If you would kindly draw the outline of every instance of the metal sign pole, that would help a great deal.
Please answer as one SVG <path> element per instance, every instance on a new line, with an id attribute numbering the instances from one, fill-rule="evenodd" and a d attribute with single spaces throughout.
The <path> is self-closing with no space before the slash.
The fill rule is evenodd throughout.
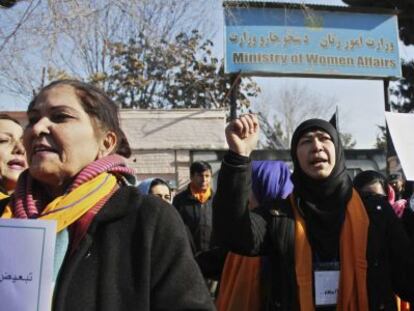
<path id="1" fill-rule="evenodd" d="M 385 123 L 385 129 L 386 149 L 386 174 L 389 175 L 390 173 L 390 158 L 396 155 L 392 141 L 388 127 L 387 123 Z M 385 109 L 386 113 L 391 111 L 391 107 L 389 99 L 389 80 L 384 78 L 383 82 L 385 83 L 383 84 L 384 90 L 384 101 Z"/>
<path id="2" fill-rule="evenodd" d="M 231 85 L 229 100 L 230 100 L 230 120 L 233 120 L 237 118 L 237 100 L 239 89 L 241 79 L 240 78 L 240 73 L 236 74 L 232 74 L 230 77 L 230 81 Z"/>

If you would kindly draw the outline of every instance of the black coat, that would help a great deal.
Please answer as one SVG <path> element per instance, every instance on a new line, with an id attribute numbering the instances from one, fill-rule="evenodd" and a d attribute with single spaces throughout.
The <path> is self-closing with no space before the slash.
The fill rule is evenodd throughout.
<path id="1" fill-rule="evenodd" d="M 176 207 L 184 222 L 187 228 L 195 257 L 196 260 L 199 265 L 204 277 L 214 279 L 219 279 L 222 271 L 227 253 L 225 249 L 218 247 L 212 231 L 212 200 L 213 194 L 205 203 L 201 203 L 193 196 L 188 185 L 187 189 L 176 195 L 173 201 L 173 205 Z"/>
<path id="2" fill-rule="evenodd" d="M 265 303 L 264 308 L 268 310 L 296 310 L 298 306 L 297 289 L 294 258 L 294 239 L 295 226 L 293 212 L 288 200 L 278 201 L 270 210 L 269 206 L 259 208 L 251 212 L 247 208 L 251 179 L 251 169 L 249 163 L 236 165 L 223 161 L 218 180 L 218 186 L 214 201 L 213 218 L 214 228 L 221 243 L 233 251 L 247 256 L 269 255 L 271 264 L 270 272 L 266 274 L 268 278 L 264 280 Z M 394 293 L 398 293 L 403 299 L 414 301 L 414 248 L 401 221 L 396 217 L 390 205 L 384 200 L 377 197 L 373 197 L 363 200 L 371 223 L 368 229 L 367 261 L 368 265 L 367 276 L 367 285 L 370 310 L 396 310 Z"/>
<path id="3" fill-rule="evenodd" d="M 95 310 L 104 311 L 135 310 L 214 310 L 214 306 L 199 269 L 192 255 L 184 227 L 179 215 L 173 207 L 156 197 L 148 195 L 140 195 L 134 187 L 123 186 L 115 193 L 95 217 L 86 235 L 73 255 L 67 255 L 59 272 L 54 294 L 52 311 L 71 311 L 75 310 L 90 311 Z"/>
<path id="4" fill-rule="evenodd" d="M 174 197 L 173 204 L 176 208 L 181 216 L 185 224 L 188 228 L 190 230 L 196 253 L 209 250 L 212 246 L 211 244 L 212 226 L 212 196 L 204 203 L 200 203 L 192 194 L 188 185 L 188 188 L 178 194 Z"/>

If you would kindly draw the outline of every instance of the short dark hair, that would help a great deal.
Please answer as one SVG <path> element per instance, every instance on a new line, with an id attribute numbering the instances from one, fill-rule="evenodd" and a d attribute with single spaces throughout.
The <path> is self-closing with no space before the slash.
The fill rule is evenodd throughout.
<path id="1" fill-rule="evenodd" d="M 204 161 L 195 161 L 197 162 L 193 162 L 190 167 L 190 176 L 192 176 L 196 173 L 201 173 L 207 170 L 208 170 L 211 172 L 212 172 L 212 168 L 211 168 L 210 164 Z"/>
<path id="2" fill-rule="evenodd" d="M 37 93 L 29 104 L 27 112 L 30 112 L 33 108 L 36 102 L 48 91 L 55 87 L 67 85 L 73 87 L 77 96 L 79 99 L 82 106 L 87 114 L 98 122 L 103 129 L 112 131 L 116 134 L 118 141 L 114 152 L 127 158 L 131 156 L 131 150 L 125 134 L 121 128 L 118 115 L 119 109 L 116 103 L 101 89 L 91 84 L 76 80 L 65 79 L 63 80 L 57 80 L 42 88 L 38 94 Z"/>
<path id="3" fill-rule="evenodd" d="M 384 191 L 384 193 L 388 193 L 388 189 L 386 177 L 382 174 L 379 172 L 372 170 L 367 170 L 359 173 L 355 176 L 353 180 L 353 184 L 355 188 L 358 192 L 361 192 L 361 189 L 365 186 L 371 185 L 376 183 L 378 182 L 382 187 Z"/>
<path id="4" fill-rule="evenodd" d="M 169 192 L 171 196 L 171 189 L 167 182 L 164 180 L 160 178 L 154 178 L 149 187 L 149 188 L 148 192 L 151 193 L 151 189 L 156 186 L 159 185 L 163 185 L 167 187 L 169 191 Z"/>
<path id="5" fill-rule="evenodd" d="M 16 119 L 5 113 L 0 113 L 0 120 L 8 120 L 13 122 L 21 126 L 22 126 L 20 122 Z"/>

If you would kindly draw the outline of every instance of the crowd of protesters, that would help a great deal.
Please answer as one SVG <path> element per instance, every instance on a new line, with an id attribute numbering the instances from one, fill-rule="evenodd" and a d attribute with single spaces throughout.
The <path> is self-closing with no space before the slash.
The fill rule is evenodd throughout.
<path id="1" fill-rule="evenodd" d="M 237 253 L 252 256 L 270 256 L 270 282 L 263 282 L 264 289 L 260 308 L 267 310 L 397 310 L 396 295 L 408 302 L 414 300 L 414 289 L 412 282 L 414 275 L 414 254 L 412 229 L 414 217 L 411 210 L 404 221 L 400 221 L 385 195 L 362 195 L 356 191 L 346 170 L 344 154 L 338 133 L 330 123 L 319 119 L 306 120 L 296 128 L 291 141 L 292 173 L 293 192 L 289 197 L 268 206 L 264 204 L 253 210 L 248 209 L 248 193 L 251 182 L 250 155 L 256 146 L 259 133 L 259 124 L 255 115 L 247 114 L 231 122 L 225 129 L 229 150 L 223 161 L 219 174 L 214 204 L 213 223 L 215 231 L 223 246 Z"/>
<path id="2" fill-rule="evenodd" d="M 138 181 L 124 160 L 132 154 L 128 141 L 120 126 L 117 105 L 100 89 L 77 80 L 58 80 L 44 87 L 34 96 L 27 109 L 28 124 L 24 130 L 17 121 L 0 113 L 0 218 L 36 219 L 55 220 L 57 225 L 52 291 L 52 310 L 217 310 L 221 311 L 274 310 L 328 311 L 335 310 L 410 310 L 410 302 L 414 302 L 414 200 L 406 194 L 409 187 L 401 174 L 392 174 L 387 178 L 378 171 L 363 171 L 352 180 L 346 170 L 344 152 L 338 132 L 329 122 L 319 119 L 306 120 L 296 128 L 291 141 L 292 171 L 281 161 L 253 161 L 250 154 L 255 150 L 260 132 L 260 125 L 255 114 L 245 114 L 229 122 L 224 133 L 229 147 L 218 172 L 216 191 L 212 186 L 213 170 L 208 162 L 196 161 L 189 167 L 190 181 L 185 189 L 174 196 L 169 183 L 160 177 Z"/>

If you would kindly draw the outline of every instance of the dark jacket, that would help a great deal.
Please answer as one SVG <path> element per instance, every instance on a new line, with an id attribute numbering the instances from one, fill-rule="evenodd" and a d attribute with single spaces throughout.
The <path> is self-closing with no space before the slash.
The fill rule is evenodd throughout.
<path id="1" fill-rule="evenodd" d="M 73 255 L 67 254 L 58 276 L 54 293 L 52 311 L 67 311 L 78 310 L 87 311 L 98 310 L 103 311 L 134 310 L 215 310 L 212 301 L 198 267 L 193 258 L 183 224 L 177 212 L 168 204 L 153 196 L 139 194 L 135 188 L 124 186 L 115 193 L 95 217 L 86 235 Z"/>
<path id="2" fill-rule="evenodd" d="M 204 276 L 208 278 L 217 279 L 220 277 L 227 251 L 218 247 L 212 232 L 212 194 L 208 201 L 202 204 L 193 196 L 188 185 L 187 189 L 178 194 L 174 197 L 173 204 L 177 209 L 189 231 L 191 235 L 190 239 L 192 240 L 194 254 Z"/>
<path id="3" fill-rule="evenodd" d="M 224 246 L 235 252 L 248 256 L 265 255 L 270 255 L 271 268 L 264 282 L 264 293 L 266 297 L 264 306 L 265 310 L 296 310 L 298 306 L 297 288 L 295 272 L 294 250 L 295 230 L 294 216 L 289 200 L 282 200 L 271 206 L 260 207 L 249 213 L 247 206 L 249 189 L 251 180 L 249 163 L 241 165 L 232 165 L 223 161 L 218 180 L 218 186 L 214 201 L 214 229 Z M 383 198 L 367 198 L 364 202 L 370 221 L 368 230 L 367 261 L 368 265 L 367 278 L 368 297 L 370 310 L 396 310 L 394 293 L 398 293 L 404 300 L 414 300 L 414 263 L 413 246 L 401 222 L 395 215 L 391 207 Z"/>
<path id="4" fill-rule="evenodd" d="M 181 216 L 185 224 L 190 230 L 195 247 L 195 252 L 205 251 L 211 249 L 212 220 L 212 196 L 205 203 L 201 203 L 192 195 L 189 185 L 187 189 L 181 192 L 174 197 L 173 204 L 176 208 Z"/>

